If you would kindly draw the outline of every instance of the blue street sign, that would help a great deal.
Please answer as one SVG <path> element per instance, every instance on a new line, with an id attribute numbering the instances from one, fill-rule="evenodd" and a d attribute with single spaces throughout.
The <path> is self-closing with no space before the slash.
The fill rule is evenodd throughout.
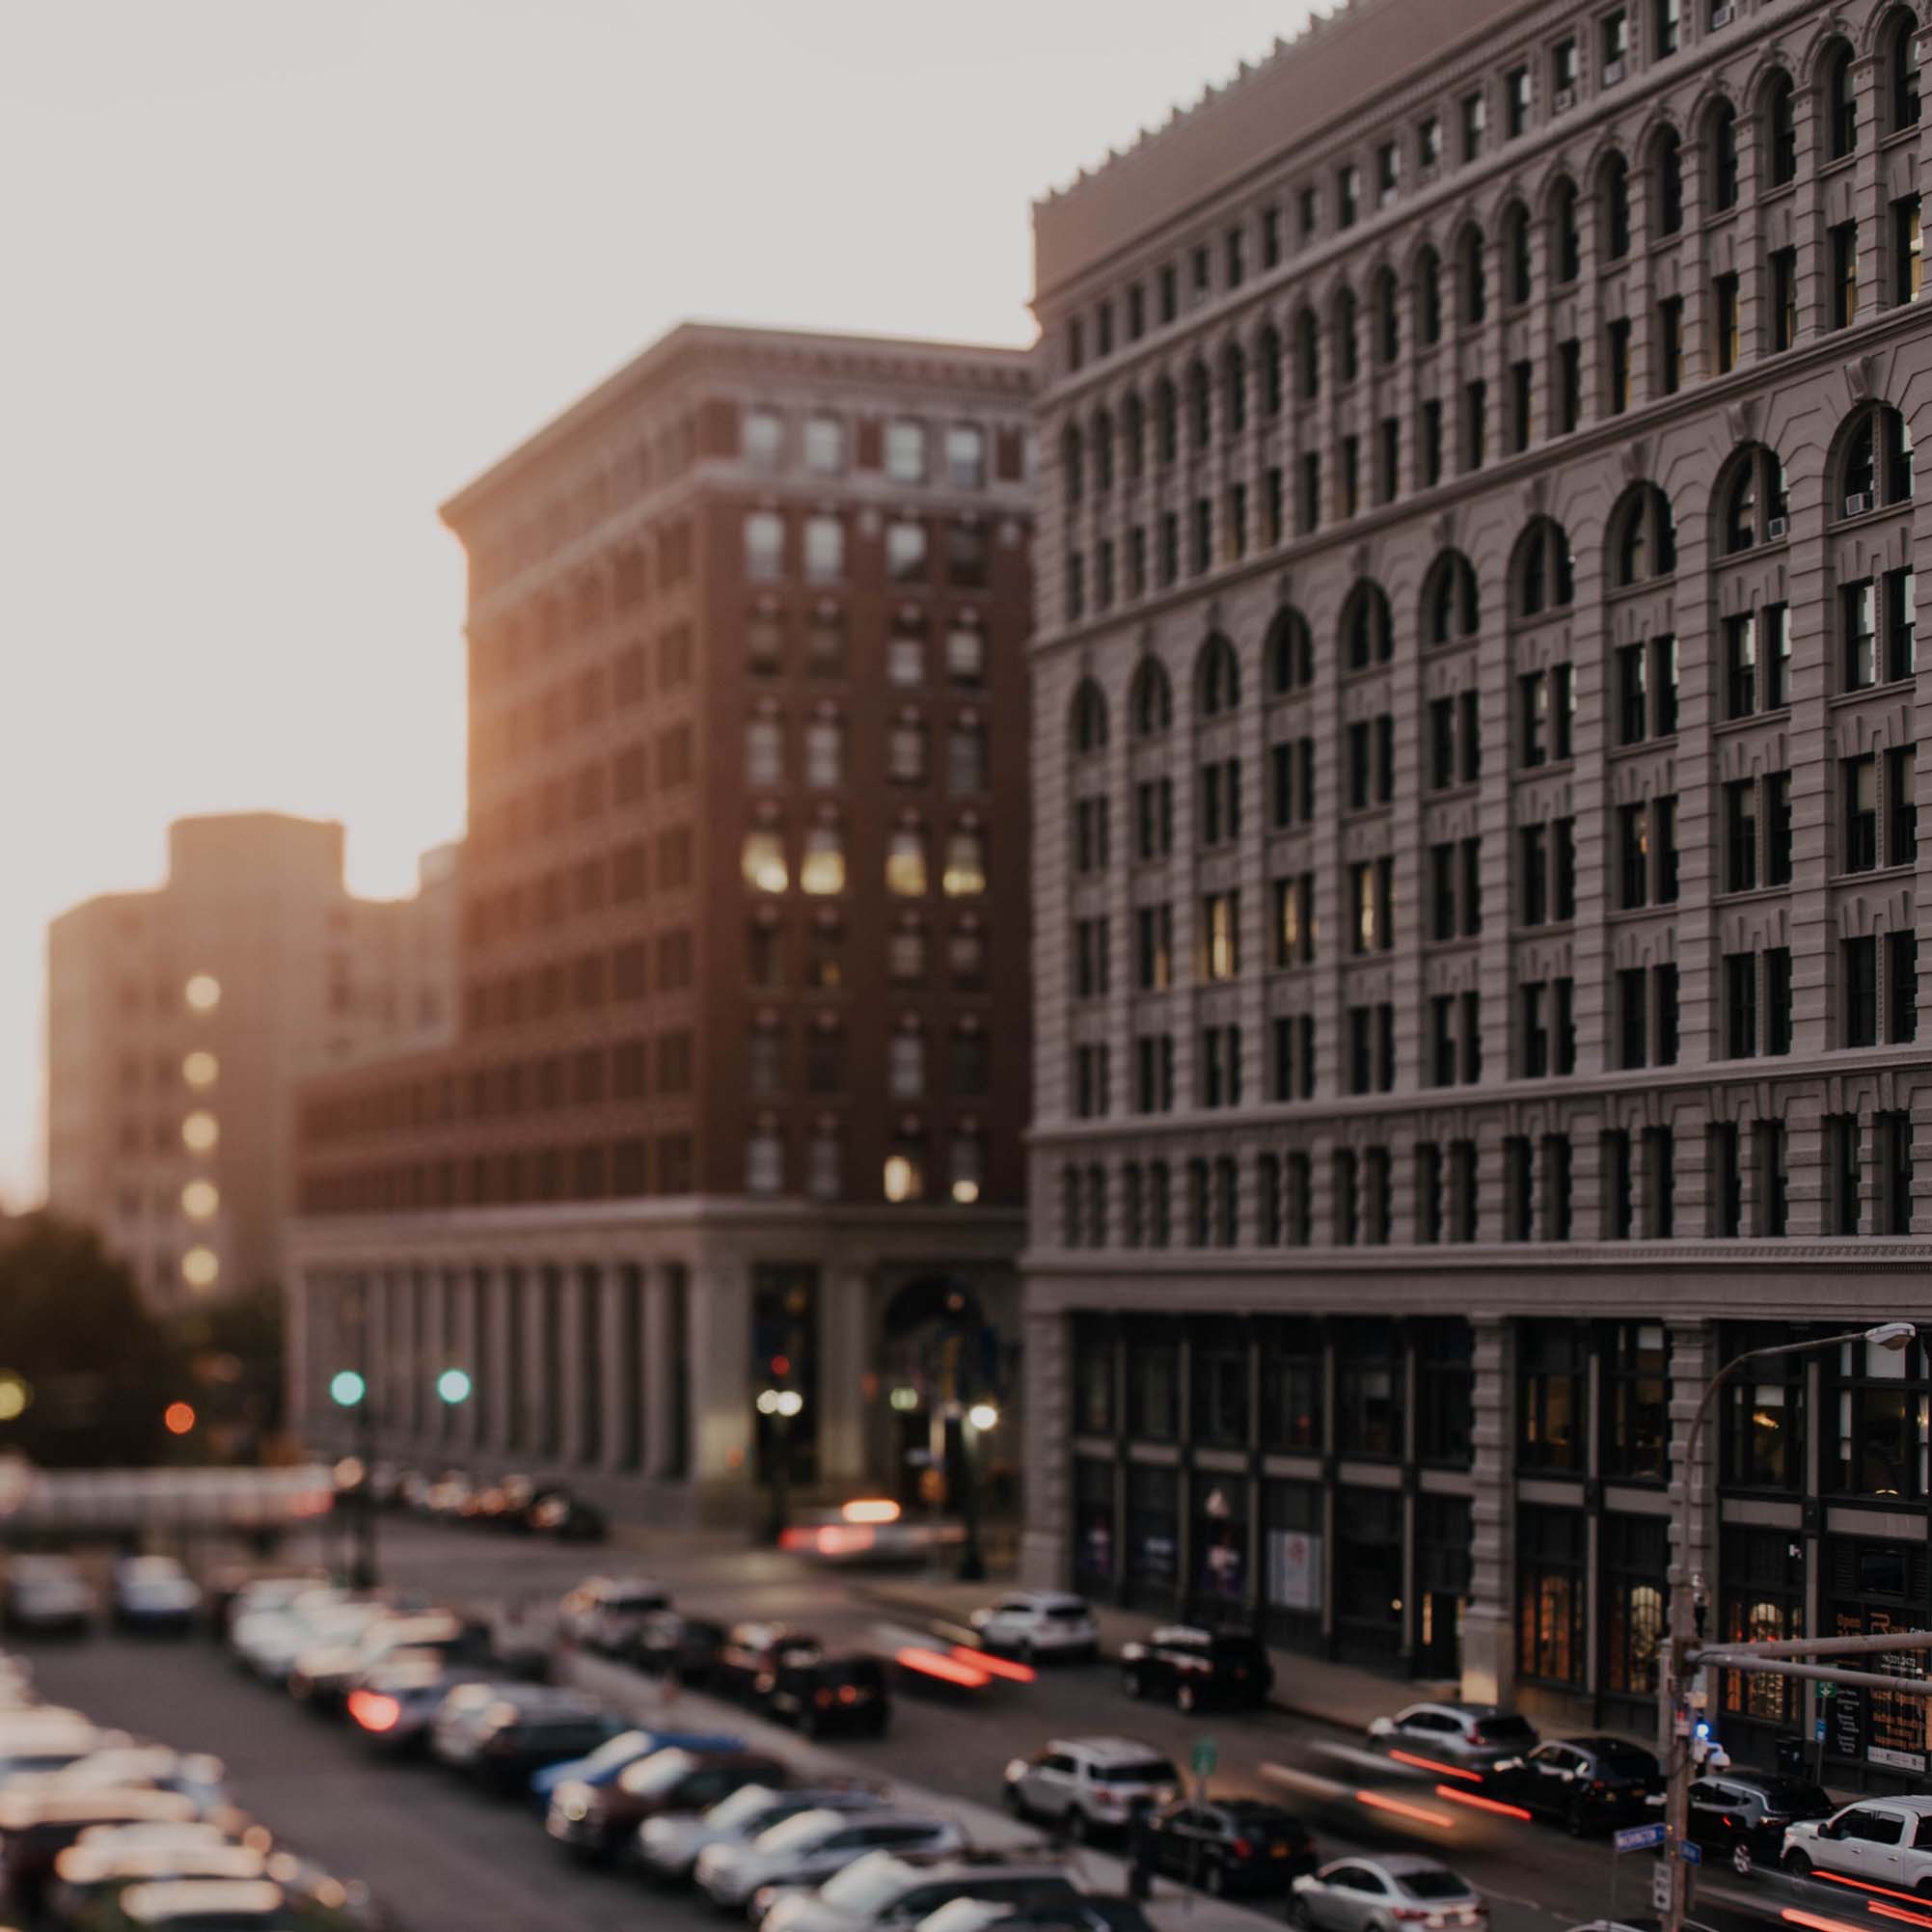
<path id="1" fill-rule="evenodd" d="M 1693 1840 L 1683 1839 L 1678 1842 L 1678 1853 L 1683 1862 L 1692 1865 L 1701 1865 L 1702 1855 L 1701 1846 Z"/>
<path id="2" fill-rule="evenodd" d="M 1664 1843 L 1666 1836 L 1665 1826 L 1661 1823 L 1652 1823 L 1617 1831 L 1614 1837 L 1615 1851 L 1619 1854 L 1656 1847 Z"/>
<path id="3" fill-rule="evenodd" d="M 1827 1732 L 1826 1720 L 1821 1716 L 1815 1720 L 1814 1728 L 1814 1741 L 1821 1743 L 1825 1740 Z"/>

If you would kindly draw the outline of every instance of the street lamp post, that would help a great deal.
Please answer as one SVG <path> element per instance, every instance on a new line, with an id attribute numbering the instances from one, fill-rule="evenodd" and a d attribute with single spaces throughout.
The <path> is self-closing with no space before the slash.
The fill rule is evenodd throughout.
<path id="1" fill-rule="evenodd" d="M 355 1424 L 354 1456 L 360 1474 L 350 1492 L 354 1499 L 354 1555 L 350 1569 L 351 1587 L 361 1590 L 373 1589 L 377 1578 L 374 1508 L 371 1478 L 374 1454 L 373 1413 L 365 1374 L 357 1370 L 342 1370 L 333 1377 L 330 1386 L 331 1400 L 353 1415 Z"/>
<path id="2" fill-rule="evenodd" d="M 775 1545 L 779 1543 L 789 1523 L 791 1460 L 790 1424 L 803 1409 L 803 1397 L 797 1389 L 769 1387 L 761 1390 L 756 1400 L 756 1410 L 770 1420 L 772 1430 L 767 1539 Z"/>
<path id="3" fill-rule="evenodd" d="M 1708 1381 L 1690 1427 L 1679 1483 L 1676 1521 L 1679 1547 L 1671 1574 L 1669 1637 L 1658 1664 L 1658 1756 L 1667 1773 L 1664 1863 L 1669 1898 L 1658 1897 L 1663 1932 L 1683 1932 L 1690 1866 L 1678 1853 L 1687 1829 L 1689 1789 L 1695 1765 L 1687 1701 L 1692 1690 L 1686 1668 L 1706 1615 L 1701 1573 L 1687 1568 L 1701 1525 L 1701 1488 L 1698 1472 L 1701 1436 L 1716 1398 L 1745 1367 L 1765 1360 L 1821 1353 L 1854 1342 L 1897 1352 L 1917 1340 L 1918 1328 L 1912 1322 L 1896 1321 L 1801 1342 L 1747 1350 L 1724 1365 Z M 1685 1736 L 1677 1738 L 1679 1701 L 1685 1701 Z"/>
<path id="4" fill-rule="evenodd" d="M 958 1571 L 960 1581 L 982 1582 L 987 1574 L 980 1537 L 980 1519 L 977 1456 L 977 1436 L 996 1427 L 999 1417 L 995 1404 L 982 1400 L 969 1405 L 961 1416 L 961 1466 L 960 1506 L 965 1537 Z"/>

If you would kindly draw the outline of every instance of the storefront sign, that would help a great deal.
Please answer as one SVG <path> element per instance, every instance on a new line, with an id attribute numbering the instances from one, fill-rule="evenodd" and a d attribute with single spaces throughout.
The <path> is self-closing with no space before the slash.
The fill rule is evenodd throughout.
<path id="1" fill-rule="evenodd" d="M 1903 1752 L 1874 1745 L 1866 1754 L 1869 1762 L 1905 1771 L 1922 1774 L 1926 1768 L 1927 1759 L 1923 1753 Z"/>
<path id="2" fill-rule="evenodd" d="M 1266 1535 L 1267 1599 L 1275 1607 L 1307 1612 L 1320 1612 L 1322 1607 L 1322 1537 L 1307 1532 L 1271 1530 Z"/>

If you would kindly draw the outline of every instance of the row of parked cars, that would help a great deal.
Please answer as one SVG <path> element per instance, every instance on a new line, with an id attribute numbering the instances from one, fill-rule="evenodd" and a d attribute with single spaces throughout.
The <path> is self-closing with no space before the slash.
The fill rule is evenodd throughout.
<path id="1" fill-rule="evenodd" d="M 59 1555 L 25 1553 L 9 1558 L 0 1591 L 0 1613 L 9 1631 L 18 1635 L 87 1635 L 102 1616 L 102 1593 L 71 1559 Z M 108 1574 L 105 1608 L 115 1626 L 124 1631 L 182 1634 L 191 1629 L 203 1606 L 203 1592 L 178 1560 L 170 1556 L 132 1554 L 115 1560 Z"/>
<path id="2" fill-rule="evenodd" d="M 378 1932 L 380 1918 L 360 1883 L 344 1882 L 287 1848 L 239 1808 L 220 1760 L 104 1726 L 78 1709 L 41 1701 L 23 1659 L 0 1654 L 0 1881 L 9 1918 L 60 1932 Z"/>
<path id="3" fill-rule="evenodd" d="M 558 1480 L 517 1472 L 488 1479 L 455 1467 L 434 1473 L 388 1462 L 375 1462 L 366 1476 L 370 1499 L 378 1506 L 441 1521 L 484 1527 L 511 1533 L 543 1535 L 566 1541 L 602 1542 L 609 1530 L 604 1511 Z"/>

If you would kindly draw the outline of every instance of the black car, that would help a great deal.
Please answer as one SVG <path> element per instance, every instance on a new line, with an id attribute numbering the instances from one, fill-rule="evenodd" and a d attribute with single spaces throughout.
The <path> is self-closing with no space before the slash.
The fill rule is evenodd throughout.
<path id="1" fill-rule="evenodd" d="M 1694 1780 L 1689 1790 L 1688 1835 L 1711 1860 L 1724 1859 L 1742 1876 L 1761 1864 L 1775 1869 L 1781 1861 L 1785 1828 L 1792 1822 L 1827 1817 L 1837 1807 L 1820 1786 L 1800 1779 L 1744 1771 L 1729 1771 Z"/>
<path id="2" fill-rule="evenodd" d="M 661 1612 L 644 1619 L 631 1644 L 629 1659 L 638 1670 L 655 1676 L 675 1676 L 681 1683 L 695 1686 L 709 1683 L 727 1634 L 723 1625 L 673 1612 Z"/>
<path id="3" fill-rule="evenodd" d="M 1314 1870 L 1320 1861 L 1305 1824 L 1279 1806 L 1253 1800 L 1179 1800 L 1149 1820 L 1156 1868 L 1218 1896 L 1238 1891 L 1285 1891 L 1294 1876 Z"/>
<path id="4" fill-rule="evenodd" d="M 1122 1648 L 1123 1684 L 1129 1698 L 1164 1697 L 1185 1713 L 1212 1704 L 1256 1707 L 1265 1703 L 1274 1676 L 1265 1647 L 1252 1636 L 1215 1633 L 1179 1624 L 1157 1629 L 1147 1639 L 1128 1642 Z"/>
<path id="5" fill-rule="evenodd" d="M 1497 1762 L 1490 1781 L 1491 1793 L 1499 1800 L 1517 1803 L 1534 1813 L 1561 1821 L 1575 1835 L 1619 1823 L 1646 1820 L 1653 1811 L 1646 1799 L 1664 1789 L 1665 1781 L 1658 1760 L 1650 1751 L 1619 1738 L 1599 1735 L 1546 1741 L 1521 1756 Z"/>
<path id="6" fill-rule="evenodd" d="M 889 1720 L 889 1702 L 884 1671 L 879 1659 L 868 1654 L 800 1651 L 781 1655 L 765 1707 L 773 1718 L 793 1724 L 808 1738 L 839 1729 L 883 1737 Z"/>
<path id="7" fill-rule="evenodd" d="M 608 1535 L 608 1522 L 600 1509 L 566 1489 L 553 1486 L 539 1489 L 525 1512 L 525 1523 L 531 1533 L 548 1536 L 562 1541 L 602 1542 Z"/>
<path id="8" fill-rule="evenodd" d="M 524 1709 L 507 1702 L 501 1716 L 491 1721 L 482 1730 L 471 1767 L 479 1782 L 506 1796 L 526 1792 L 531 1774 L 549 1765 L 588 1755 L 625 1727 L 624 1720 L 613 1713 L 590 1707 L 571 1709 L 557 1701 L 545 1701 Z"/>
<path id="9" fill-rule="evenodd" d="M 791 1658 L 805 1658 L 822 1653 L 824 1647 L 818 1639 L 778 1621 L 744 1622 L 731 1627 L 718 1650 L 711 1670 L 710 1686 L 717 1693 L 761 1702 L 774 1689 L 780 1665 Z"/>

